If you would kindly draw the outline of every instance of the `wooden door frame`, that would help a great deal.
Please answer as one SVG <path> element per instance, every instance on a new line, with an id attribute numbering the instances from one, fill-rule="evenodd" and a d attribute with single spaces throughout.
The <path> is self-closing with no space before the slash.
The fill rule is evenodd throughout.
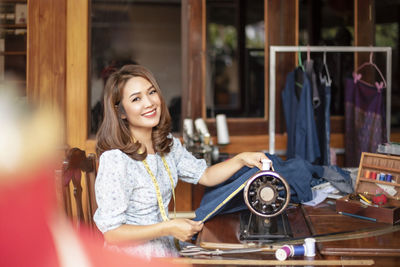
<path id="1" fill-rule="evenodd" d="M 88 91 L 89 61 L 89 1 L 75 0 L 67 0 L 67 48 L 66 53 L 67 57 L 66 72 L 66 128 L 67 144 L 71 147 L 77 147 L 89 153 L 94 153 L 93 141 L 89 140 L 88 135 L 88 111 L 89 95 Z"/>

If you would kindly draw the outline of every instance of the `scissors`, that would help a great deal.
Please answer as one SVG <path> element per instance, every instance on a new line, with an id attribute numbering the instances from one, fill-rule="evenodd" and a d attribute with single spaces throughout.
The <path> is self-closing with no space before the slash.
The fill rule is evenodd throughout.
<path id="1" fill-rule="evenodd" d="M 178 253 L 182 256 L 195 256 L 202 255 L 213 256 L 217 256 L 229 254 L 245 253 L 249 253 L 260 252 L 265 251 L 265 248 L 260 247 L 256 248 L 243 248 L 239 249 L 219 250 L 221 249 L 210 250 L 204 249 L 204 248 L 192 245 L 189 245 L 185 247 Z"/>

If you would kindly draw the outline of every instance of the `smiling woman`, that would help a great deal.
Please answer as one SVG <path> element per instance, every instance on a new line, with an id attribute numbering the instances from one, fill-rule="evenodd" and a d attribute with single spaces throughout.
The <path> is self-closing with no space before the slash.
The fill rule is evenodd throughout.
<path id="1" fill-rule="evenodd" d="M 122 68 L 111 75 L 106 84 L 104 99 L 104 112 L 105 116 L 97 136 L 97 151 L 98 155 L 112 148 L 119 148 L 133 158 L 139 160 L 143 160 L 146 156 L 149 150 L 153 153 L 158 151 L 165 153 L 169 152 L 169 145 L 172 141 L 166 138 L 170 131 L 170 116 L 164 100 L 161 96 L 161 91 L 159 86 L 152 73 L 147 69 L 138 65 L 127 65 Z M 154 147 L 148 145 L 150 141 L 146 135 L 155 137 Z M 132 142 L 132 137 L 139 141 L 140 142 Z"/>
<path id="2" fill-rule="evenodd" d="M 204 223 L 186 219 L 168 219 L 168 205 L 172 197 L 175 202 L 175 189 L 178 179 L 193 184 L 199 183 L 206 186 L 213 186 L 225 181 L 244 166 L 261 168 L 261 160 L 267 157 L 262 153 L 241 153 L 227 161 L 208 167 L 204 159 L 197 159 L 183 147 L 178 138 L 173 137 L 171 133 L 171 119 L 159 86 L 151 72 L 141 65 L 126 65 L 112 74 L 105 85 L 104 104 L 105 116 L 97 136 L 97 149 L 99 156 L 99 167 L 95 188 L 98 207 L 93 219 L 102 233 L 108 245 L 131 254 L 147 257 L 178 256 L 176 246 L 177 242 L 190 240 L 192 236 L 202 229 Z"/>
<path id="3" fill-rule="evenodd" d="M 126 83 L 123 93 L 123 98 L 119 105 L 122 112 L 120 115 L 122 119 L 126 119 L 129 124 L 129 128 L 133 137 L 138 140 L 143 140 L 143 136 L 151 136 L 152 127 L 157 126 L 161 115 L 161 100 L 157 91 L 149 81 L 141 77 L 131 77 Z M 146 146 L 146 148 L 150 153 L 154 153 L 152 146 Z"/>

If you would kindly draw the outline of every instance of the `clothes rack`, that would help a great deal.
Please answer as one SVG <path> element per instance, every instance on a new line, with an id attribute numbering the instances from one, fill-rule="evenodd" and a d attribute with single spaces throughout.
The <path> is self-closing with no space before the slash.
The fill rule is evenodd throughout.
<path id="1" fill-rule="evenodd" d="M 388 142 L 390 138 L 390 127 L 391 105 L 391 89 L 392 75 L 391 71 L 392 67 L 392 48 L 390 47 L 355 46 L 270 46 L 269 63 L 269 135 L 269 154 L 275 154 L 275 126 L 276 80 L 276 53 L 281 52 L 347 52 L 382 52 L 386 53 L 386 79 L 387 83 L 386 94 L 386 122 Z"/>

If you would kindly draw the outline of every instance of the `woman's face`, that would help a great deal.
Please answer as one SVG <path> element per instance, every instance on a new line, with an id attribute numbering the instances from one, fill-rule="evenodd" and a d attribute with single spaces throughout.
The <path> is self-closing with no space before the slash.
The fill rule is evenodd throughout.
<path id="1" fill-rule="evenodd" d="M 132 77 L 127 82 L 123 90 L 122 100 L 122 104 L 125 110 L 126 114 L 122 114 L 121 118 L 128 120 L 131 131 L 147 129 L 157 126 L 160 120 L 161 112 L 161 103 L 160 96 L 155 87 L 147 80 L 141 77 Z"/>

